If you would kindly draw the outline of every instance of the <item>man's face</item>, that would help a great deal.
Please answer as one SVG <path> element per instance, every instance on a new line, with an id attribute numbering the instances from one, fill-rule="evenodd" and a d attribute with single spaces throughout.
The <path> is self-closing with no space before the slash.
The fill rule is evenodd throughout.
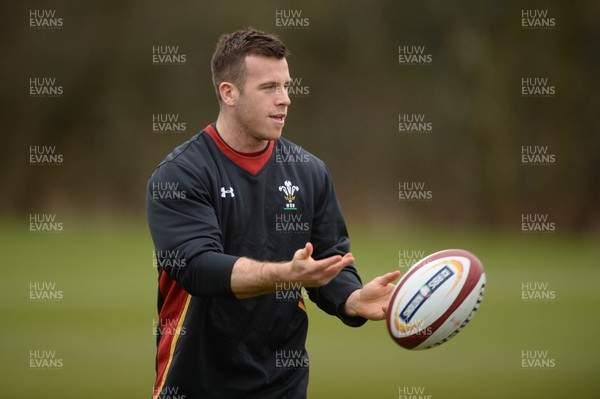
<path id="1" fill-rule="evenodd" d="M 285 58 L 279 59 L 269 57 L 250 55 L 245 58 L 246 73 L 243 90 L 236 102 L 235 109 L 235 116 L 238 123 L 244 133 L 257 140 L 271 140 L 278 139 L 281 135 L 287 113 L 287 109 L 291 102 L 287 93 L 287 88 L 291 81 L 287 62 Z"/>

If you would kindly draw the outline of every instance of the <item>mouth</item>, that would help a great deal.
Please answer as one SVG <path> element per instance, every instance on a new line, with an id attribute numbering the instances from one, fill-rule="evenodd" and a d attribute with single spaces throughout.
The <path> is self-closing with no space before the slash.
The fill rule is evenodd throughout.
<path id="1" fill-rule="evenodd" d="M 269 116 L 269 118 L 279 124 L 283 124 L 285 120 L 286 114 L 282 113 L 280 114 L 274 114 Z"/>

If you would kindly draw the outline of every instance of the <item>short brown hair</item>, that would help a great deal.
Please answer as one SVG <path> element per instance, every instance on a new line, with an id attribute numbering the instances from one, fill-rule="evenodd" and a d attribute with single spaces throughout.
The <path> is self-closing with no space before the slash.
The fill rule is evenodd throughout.
<path id="1" fill-rule="evenodd" d="M 219 85 L 223 82 L 229 82 L 234 84 L 239 90 L 243 90 L 245 75 L 245 59 L 247 55 L 258 55 L 280 59 L 284 58 L 289 54 L 286 46 L 277 36 L 256 30 L 252 28 L 246 29 L 223 35 L 218 40 L 211 62 L 212 80 L 220 103 L 221 97 L 219 91 Z"/>

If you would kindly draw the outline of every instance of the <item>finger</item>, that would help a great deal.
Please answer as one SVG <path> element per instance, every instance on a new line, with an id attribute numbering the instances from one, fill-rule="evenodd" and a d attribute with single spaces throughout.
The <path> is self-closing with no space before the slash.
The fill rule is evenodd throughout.
<path id="1" fill-rule="evenodd" d="M 356 261 L 351 253 L 347 253 L 342 257 L 337 257 L 337 262 L 341 263 L 339 265 L 335 264 L 332 265 L 340 268 L 340 270 L 345 267 L 351 265 Z"/>
<path id="2" fill-rule="evenodd" d="M 350 265 L 354 263 L 354 259 L 351 255 L 349 256 L 346 255 L 337 262 L 331 265 L 324 270 L 326 273 L 330 273 L 334 275 L 337 275 L 341 270 Z"/>
<path id="3" fill-rule="evenodd" d="M 314 263 L 315 268 L 320 269 L 326 269 L 338 263 L 339 262 L 343 261 L 343 257 L 339 255 L 335 255 L 324 259 L 319 260 Z"/>
<path id="4" fill-rule="evenodd" d="M 355 259 L 351 253 L 346 253 L 342 258 L 341 262 L 342 261 L 347 266 L 353 264 L 355 261 Z"/>
<path id="5" fill-rule="evenodd" d="M 391 283 L 395 280 L 400 276 L 400 271 L 395 271 L 386 274 L 382 276 L 378 277 L 378 281 L 382 286 L 386 286 L 386 285 Z"/>

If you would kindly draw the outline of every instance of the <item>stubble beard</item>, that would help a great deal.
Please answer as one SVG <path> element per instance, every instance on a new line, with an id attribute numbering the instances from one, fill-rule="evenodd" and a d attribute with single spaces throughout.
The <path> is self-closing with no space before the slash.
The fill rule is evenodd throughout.
<path id="1" fill-rule="evenodd" d="M 255 141 L 277 140 L 281 135 L 281 130 L 277 132 L 278 131 L 269 132 L 266 125 L 268 121 L 262 121 L 257 119 L 256 115 L 250 110 L 244 99 L 242 102 L 238 102 L 238 108 L 236 120 L 242 134 L 248 139 Z"/>

